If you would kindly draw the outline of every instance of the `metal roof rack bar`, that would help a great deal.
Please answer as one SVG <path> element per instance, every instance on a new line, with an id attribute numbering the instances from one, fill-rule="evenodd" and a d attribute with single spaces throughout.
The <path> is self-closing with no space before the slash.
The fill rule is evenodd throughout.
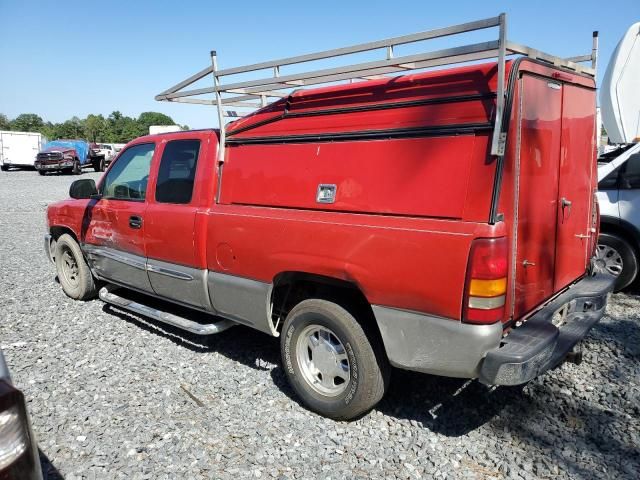
<path id="1" fill-rule="evenodd" d="M 498 16 L 438 29 L 340 48 L 225 69 L 218 69 L 216 51 L 211 51 L 211 65 L 156 96 L 156 100 L 163 101 L 217 105 L 219 125 L 224 126 L 224 116 L 238 117 L 243 114 L 237 111 L 224 109 L 228 107 L 254 109 L 266 106 L 269 102 L 287 97 L 294 88 L 348 81 L 383 78 L 388 75 L 441 66 L 497 58 L 498 66 L 498 80 L 496 102 L 495 126 L 493 134 L 491 154 L 503 156 L 506 137 L 501 129 L 505 98 L 505 58 L 510 55 L 524 55 L 579 73 L 595 77 L 597 62 L 597 32 L 594 32 L 592 54 L 563 59 L 508 40 L 506 26 L 506 13 Z M 496 27 L 500 30 L 496 40 L 396 57 L 393 47 Z M 384 59 L 282 75 L 281 67 L 297 65 L 382 49 L 384 49 Z M 188 90 L 184 88 L 212 74 L 213 86 Z M 230 76 L 266 71 L 270 73 L 253 79 L 233 80 Z M 225 129 L 221 127 L 219 155 L 220 164 L 224 163 Z M 214 99 L 192 98 L 212 94 Z M 579 64 L 591 61 L 591 68 Z M 223 84 L 223 77 L 229 82 Z"/>

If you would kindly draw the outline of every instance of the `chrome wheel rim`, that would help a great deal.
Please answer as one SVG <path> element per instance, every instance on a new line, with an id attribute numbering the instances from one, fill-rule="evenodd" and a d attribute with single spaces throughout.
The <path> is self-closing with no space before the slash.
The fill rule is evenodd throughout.
<path id="1" fill-rule="evenodd" d="M 62 272 L 67 284 L 73 288 L 77 287 L 79 283 L 79 269 L 78 264 L 73 254 L 69 249 L 65 249 L 62 255 Z"/>
<path id="2" fill-rule="evenodd" d="M 623 263 L 622 258 L 618 251 L 608 245 L 600 244 L 597 246 L 596 259 L 596 265 L 601 271 L 605 271 L 616 276 L 621 275 L 623 268 Z"/>
<path id="3" fill-rule="evenodd" d="M 349 384 L 350 376 L 350 366 L 349 359 L 343 344 L 333 331 L 323 326 L 317 325 L 309 325 L 301 333 L 297 340 L 296 353 L 298 362 L 303 378 L 314 391 L 326 396 L 337 396 L 344 392 Z"/>

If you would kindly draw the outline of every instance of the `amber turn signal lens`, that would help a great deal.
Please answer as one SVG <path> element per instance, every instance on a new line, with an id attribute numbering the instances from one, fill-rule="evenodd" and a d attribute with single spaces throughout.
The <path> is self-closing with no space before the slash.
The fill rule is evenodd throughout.
<path id="1" fill-rule="evenodd" d="M 478 297 L 493 297 L 505 294 L 506 293 L 507 281 L 506 277 L 491 280 L 479 279 L 471 279 L 469 287 L 469 296 Z"/>

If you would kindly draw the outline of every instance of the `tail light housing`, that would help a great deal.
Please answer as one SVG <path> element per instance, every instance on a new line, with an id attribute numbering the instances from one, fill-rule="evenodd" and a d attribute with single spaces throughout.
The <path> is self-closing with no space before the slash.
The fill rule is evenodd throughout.
<path id="1" fill-rule="evenodd" d="M 508 245 L 506 236 L 499 238 L 487 238 L 475 239 L 471 245 L 465 285 L 465 292 L 462 318 L 463 322 L 478 324 L 491 324 L 504 319 L 507 287 L 508 255 Z"/>

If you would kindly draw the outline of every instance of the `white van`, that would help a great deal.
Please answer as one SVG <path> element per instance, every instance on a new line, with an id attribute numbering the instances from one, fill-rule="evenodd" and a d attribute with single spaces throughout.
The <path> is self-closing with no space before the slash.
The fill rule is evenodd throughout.
<path id="1" fill-rule="evenodd" d="M 43 146 L 48 140 L 39 133 L 10 131 L 0 131 L 0 169 L 5 172 L 11 167 L 18 167 L 20 168 L 29 167 L 33 168 L 36 156 Z"/>

